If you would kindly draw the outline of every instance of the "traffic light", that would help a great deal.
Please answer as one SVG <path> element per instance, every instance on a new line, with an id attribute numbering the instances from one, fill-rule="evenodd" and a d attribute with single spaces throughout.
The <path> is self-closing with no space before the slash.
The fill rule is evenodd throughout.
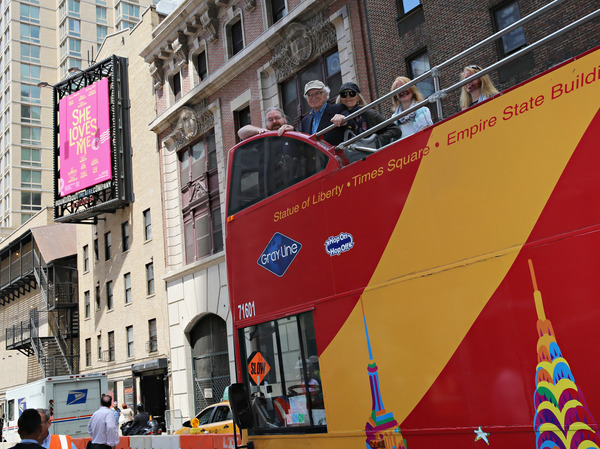
<path id="1" fill-rule="evenodd" d="M 50 398 L 49 403 L 48 409 L 50 413 L 50 416 L 53 416 L 53 407 L 54 403 L 52 399 L 51 400 Z"/>

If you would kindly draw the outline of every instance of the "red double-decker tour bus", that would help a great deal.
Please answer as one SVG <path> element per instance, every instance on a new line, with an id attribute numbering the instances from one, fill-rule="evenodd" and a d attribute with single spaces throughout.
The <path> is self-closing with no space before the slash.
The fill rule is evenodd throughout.
<path id="1" fill-rule="evenodd" d="M 226 250 L 238 376 L 247 410 L 243 440 L 256 448 L 359 447 L 412 448 L 599 448 L 600 440 L 599 335 L 595 328 L 600 321 L 600 144 L 600 48 L 558 66 L 490 100 L 348 165 L 341 153 L 316 138 L 289 131 L 279 138 L 274 131 L 248 139 L 229 151 Z"/>

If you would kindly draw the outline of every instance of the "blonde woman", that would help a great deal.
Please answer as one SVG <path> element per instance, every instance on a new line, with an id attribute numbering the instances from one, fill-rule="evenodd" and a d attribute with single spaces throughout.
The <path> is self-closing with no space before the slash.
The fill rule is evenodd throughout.
<path id="1" fill-rule="evenodd" d="M 499 93 L 495 87 L 489 75 L 483 75 L 462 87 L 461 91 L 460 102 L 461 109 L 465 110 L 467 108 L 485 100 Z M 481 71 L 481 67 L 474 65 L 468 65 L 461 71 L 460 79 L 463 80 Z"/>
<path id="2" fill-rule="evenodd" d="M 402 138 L 409 136 L 429 126 L 433 125 L 433 123 L 430 111 L 427 107 L 422 107 L 408 115 L 400 118 L 396 123 L 400 126 L 402 133 Z M 413 86 L 397 94 L 393 98 L 393 102 L 395 109 L 393 116 L 398 115 L 415 104 L 424 100 L 423 96 L 417 87 L 414 84 Z M 393 84 L 391 90 L 395 90 L 401 86 L 410 82 L 409 78 L 401 76 L 396 78 Z"/>

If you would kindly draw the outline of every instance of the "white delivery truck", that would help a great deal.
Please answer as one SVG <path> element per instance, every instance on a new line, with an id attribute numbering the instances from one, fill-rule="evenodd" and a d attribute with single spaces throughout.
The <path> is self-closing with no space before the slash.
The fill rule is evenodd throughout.
<path id="1" fill-rule="evenodd" d="M 19 442 L 17 421 L 22 411 L 28 408 L 45 408 L 51 410 L 53 423 L 50 429 L 50 433 L 69 435 L 75 438 L 88 437 L 87 425 L 91 416 L 100 406 L 100 398 L 102 394 L 107 392 L 108 384 L 106 373 L 57 376 L 38 380 L 6 391 L 5 407 L 6 413 L 3 426 L 3 436 L 7 442 Z"/>

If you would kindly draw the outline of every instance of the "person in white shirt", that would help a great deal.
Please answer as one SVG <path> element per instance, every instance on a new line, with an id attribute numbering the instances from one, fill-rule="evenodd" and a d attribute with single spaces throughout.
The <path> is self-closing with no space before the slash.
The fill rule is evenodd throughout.
<path id="1" fill-rule="evenodd" d="M 430 110 L 424 106 L 400 118 L 395 123 L 400 126 L 402 133 L 402 138 L 412 135 L 429 126 L 433 125 Z M 395 109 L 393 116 L 400 115 L 403 111 L 424 100 L 423 96 L 415 84 L 409 88 L 398 93 L 392 98 Z M 395 79 L 391 89 L 393 91 L 399 88 L 403 85 L 412 82 L 408 77 L 400 76 Z"/>
<path id="2" fill-rule="evenodd" d="M 87 430 L 92 439 L 90 449 L 111 449 L 115 447 L 119 444 L 119 437 L 117 424 L 114 413 L 111 409 L 112 398 L 108 395 L 102 395 L 101 400 L 101 406 L 92 416 L 88 424 Z"/>

